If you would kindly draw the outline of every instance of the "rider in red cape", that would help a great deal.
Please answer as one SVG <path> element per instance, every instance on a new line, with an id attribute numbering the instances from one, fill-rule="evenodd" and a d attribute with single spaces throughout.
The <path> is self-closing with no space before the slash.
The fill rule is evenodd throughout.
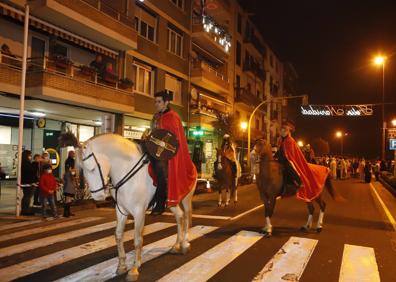
<path id="1" fill-rule="evenodd" d="M 176 136 L 179 143 L 179 148 L 177 154 L 171 159 L 165 163 L 161 163 L 161 161 L 153 161 L 153 167 L 158 177 L 157 194 L 154 198 L 157 203 L 153 210 L 153 214 L 161 214 L 165 209 L 166 191 L 167 193 L 167 206 L 176 206 L 193 188 L 195 184 L 197 176 L 197 171 L 190 157 L 187 143 L 182 124 L 179 115 L 169 108 L 169 101 L 172 100 L 172 95 L 165 91 L 155 93 L 155 105 L 157 112 L 153 117 L 152 128 L 159 128 L 168 130 Z"/>
<path id="2" fill-rule="evenodd" d="M 323 166 L 311 164 L 307 162 L 302 152 L 296 142 L 291 136 L 291 132 L 294 131 L 294 126 L 291 122 L 287 122 L 282 125 L 281 132 L 281 136 L 279 150 L 279 154 L 284 156 L 298 175 L 300 181 L 294 177 L 296 185 L 301 184 L 297 194 L 297 198 L 309 202 L 316 198 L 321 193 L 329 173 L 329 169 Z"/>

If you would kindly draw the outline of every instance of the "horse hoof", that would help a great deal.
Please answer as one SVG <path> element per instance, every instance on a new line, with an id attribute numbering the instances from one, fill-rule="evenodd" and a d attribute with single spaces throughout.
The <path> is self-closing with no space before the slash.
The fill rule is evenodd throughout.
<path id="1" fill-rule="evenodd" d="M 128 273 L 126 277 L 126 281 L 137 281 L 139 277 L 139 273 L 137 269 L 131 269 Z"/>
<path id="2" fill-rule="evenodd" d="M 309 232 L 309 228 L 306 226 L 302 226 L 300 229 L 300 231 L 305 232 Z"/>
<path id="3" fill-rule="evenodd" d="M 191 247 L 190 243 L 187 244 L 182 247 L 182 254 L 184 255 L 188 253 L 191 249 Z"/>
<path id="4" fill-rule="evenodd" d="M 121 275 L 127 272 L 128 271 L 126 265 L 122 266 L 118 266 L 116 272 L 117 275 Z"/>
<path id="5" fill-rule="evenodd" d="M 218 207 L 221 207 L 222 205 L 222 203 L 218 203 Z"/>
<path id="6" fill-rule="evenodd" d="M 175 245 L 171 248 L 170 253 L 173 254 L 179 254 L 181 253 L 181 249 L 180 245 Z"/>
<path id="7" fill-rule="evenodd" d="M 262 230 L 261 233 L 265 236 L 263 237 L 268 238 L 272 237 L 272 232 L 264 231 Z"/>
<path id="8" fill-rule="evenodd" d="M 322 227 L 318 227 L 317 229 L 316 227 L 316 232 L 319 233 L 321 232 L 323 228 Z"/>

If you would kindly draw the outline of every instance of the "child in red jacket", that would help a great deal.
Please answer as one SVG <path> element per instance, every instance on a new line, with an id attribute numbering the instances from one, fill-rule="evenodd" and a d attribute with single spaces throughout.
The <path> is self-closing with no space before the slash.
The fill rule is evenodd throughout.
<path id="1" fill-rule="evenodd" d="M 52 211 L 54 218 L 58 218 L 59 216 L 58 217 L 55 201 L 55 197 L 54 197 L 57 186 L 57 183 L 55 178 L 52 173 L 52 169 L 50 165 L 48 164 L 43 167 L 43 172 L 40 178 L 39 186 L 40 190 L 40 201 L 42 204 L 42 216 L 46 218 L 46 200 L 48 201 Z"/>

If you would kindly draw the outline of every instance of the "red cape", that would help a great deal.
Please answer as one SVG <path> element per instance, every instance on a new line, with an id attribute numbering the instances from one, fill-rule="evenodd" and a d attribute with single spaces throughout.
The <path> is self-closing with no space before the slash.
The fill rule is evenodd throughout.
<path id="1" fill-rule="evenodd" d="M 329 173 L 329 169 L 323 166 L 311 164 L 307 162 L 302 152 L 298 146 L 293 138 L 289 136 L 285 138 L 281 144 L 286 157 L 291 163 L 294 166 L 302 181 L 303 185 L 297 192 L 297 198 L 309 202 L 315 199 L 322 191 L 327 177 Z"/>
<path id="2" fill-rule="evenodd" d="M 168 130 L 176 135 L 179 142 L 179 148 L 175 157 L 168 161 L 168 206 L 175 206 L 192 190 L 197 178 L 197 171 L 190 157 L 187 143 L 182 124 L 180 118 L 176 112 L 170 110 L 161 116 L 158 123 L 160 128 Z"/>

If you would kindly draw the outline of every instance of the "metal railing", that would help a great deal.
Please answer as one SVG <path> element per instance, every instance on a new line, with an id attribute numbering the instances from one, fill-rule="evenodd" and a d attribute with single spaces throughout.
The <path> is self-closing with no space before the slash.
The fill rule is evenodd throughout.
<path id="1" fill-rule="evenodd" d="M 115 19 L 132 28 L 134 23 L 134 18 L 130 17 L 124 13 L 110 6 L 103 1 L 101 0 L 81 0 L 84 2 L 103 13 Z"/>
<path id="2" fill-rule="evenodd" d="M 207 71 L 210 73 L 212 73 L 217 77 L 223 81 L 227 83 L 229 83 L 229 80 L 227 76 L 223 74 L 206 62 L 202 60 L 198 60 L 194 62 L 193 67 L 193 68 Z"/>
<path id="3" fill-rule="evenodd" d="M 10 54 L 5 54 L 0 52 L 0 64 L 13 68 L 18 69 L 22 69 L 22 57 Z"/>
<path id="4" fill-rule="evenodd" d="M 56 74 L 65 77 L 71 78 L 76 80 L 83 81 L 97 85 L 103 87 L 125 91 L 132 86 L 125 88 L 118 78 L 115 74 L 105 72 L 99 73 L 93 68 L 88 66 L 82 65 L 76 65 L 71 61 L 66 58 L 56 57 L 51 58 L 47 57 L 37 57 L 35 58 L 28 58 L 27 66 L 27 70 L 29 73 L 38 72 L 47 72 Z M 132 92 L 132 88 L 131 91 L 126 92 Z"/>

